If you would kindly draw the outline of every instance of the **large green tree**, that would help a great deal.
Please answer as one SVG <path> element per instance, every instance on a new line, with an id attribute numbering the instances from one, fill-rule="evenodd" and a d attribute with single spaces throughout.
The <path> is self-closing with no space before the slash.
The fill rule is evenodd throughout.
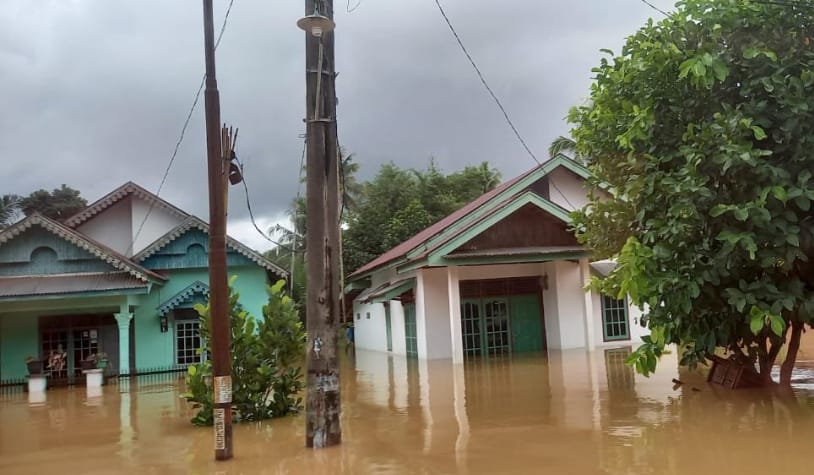
<path id="1" fill-rule="evenodd" d="M 38 212 L 50 218 L 58 220 L 63 220 L 68 218 L 83 209 L 87 206 L 87 202 L 81 195 L 79 191 L 62 184 L 60 188 L 56 188 L 51 191 L 41 189 L 33 192 L 19 201 L 19 207 L 27 217 L 34 212 Z"/>
<path id="2" fill-rule="evenodd" d="M 770 371 L 787 340 L 787 355 L 781 367 L 781 384 L 789 385 L 803 328 L 814 319 L 814 251 L 812 205 L 814 198 L 814 93 L 814 7 L 804 2 L 762 2 L 746 0 L 688 0 L 677 3 L 675 12 L 657 23 L 650 21 L 628 39 L 620 54 L 600 61 L 588 102 L 569 113 L 577 148 L 595 176 L 593 185 L 614 195 L 610 200 L 597 197 L 575 219 L 580 239 L 595 249 L 599 257 L 617 257 L 619 267 L 598 287 L 607 292 L 629 296 L 635 304 L 644 306 L 651 335 L 630 359 L 640 372 L 651 372 L 667 344 L 680 344 L 683 363 L 693 366 L 723 349 L 745 365 L 755 367 L 766 384 L 771 384 Z"/>
<path id="3" fill-rule="evenodd" d="M 410 170 L 401 168 L 392 163 L 382 165 L 374 179 L 361 184 L 355 207 L 348 212 L 347 227 L 343 235 L 343 257 L 346 271 L 352 271 L 454 211 L 500 183 L 500 173 L 486 162 L 473 166 L 468 166 L 459 171 L 445 174 L 432 159 L 425 170 Z"/>

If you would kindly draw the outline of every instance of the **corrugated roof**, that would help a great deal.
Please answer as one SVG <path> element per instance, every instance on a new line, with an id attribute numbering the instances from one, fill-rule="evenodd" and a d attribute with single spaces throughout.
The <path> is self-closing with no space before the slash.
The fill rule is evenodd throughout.
<path id="1" fill-rule="evenodd" d="M 489 201 L 500 193 L 540 167 L 536 167 L 523 174 L 502 184 L 480 196 L 461 208 L 415 235 L 411 238 L 399 244 L 375 259 L 364 265 L 352 273 L 349 277 L 358 276 L 398 258 L 406 254 L 427 240 L 438 234 L 459 220 Z"/>
<path id="2" fill-rule="evenodd" d="M 0 246 L 15 238 L 31 227 L 37 225 L 59 237 L 87 251 L 117 269 L 126 272 L 145 281 L 155 281 L 162 282 L 167 280 L 165 276 L 160 275 L 137 264 L 118 252 L 66 226 L 39 213 L 36 212 L 0 232 Z"/>
<path id="3" fill-rule="evenodd" d="M 125 271 L 120 272 L 43 275 L 0 277 L 0 297 L 40 296 L 62 294 L 79 293 L 147 288 L 147 283 Z"/>
<path id="4" fill-rule="evenodd" d="M 516 256 L 527 256 L 557 254 L 571 252 L 585 252 L 585 248 L 581 246 L 549 246 L 545 247 L 527 247 L 511 248 L 487 249 L 459 252 L 448 254 L 443 257 L 450 259 L 476 257 Z"/>
<path id="5" fill-rule="evenodd" d="M 584 178 L 588 177 L 590 173 L 585 167 L 561 154 L 504 183 L 480 196 L 463 207 L 425 229 L 359 268 L 348 276 L 350 280 L 404 257 L 409 253 L 497 197 L 505 191 L 528 176 L 542 169 L 546 174 L 560 166 L 563 166 L 577 175 Z M 500 204 L 508 203 L 512 197 L 508 195 Z"/>

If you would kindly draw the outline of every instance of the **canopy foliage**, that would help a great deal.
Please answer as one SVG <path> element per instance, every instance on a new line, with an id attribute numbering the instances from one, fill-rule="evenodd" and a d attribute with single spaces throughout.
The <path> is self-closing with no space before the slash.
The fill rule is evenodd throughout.
<path id="1" fill-rule="evenodd" d="M 686 0 L 677 3 L 675 13 L 657 23 L 650 21 L 628 39 L 620 54 L 600 60 L 588 103 L 572 109 L 569 116 L 577 149 L 594 175 L 593 186 L 612 192 L 613 200 L 596 199 L 574 218 L 580 240 L 595 249 L 600 257 L 616 257 L 618 268 L 597 286 L 607 293 L 629 296 L 634 303 L 643 307 L 651 334 L 629 360 L 644 374 L 651 372 L 667 344 L 680 344 L 683 364 L 694 366 L 722 348 L 746 365 L 757 365 L 765 383 L 770 382 L 770 369 L 788 337 L 788 355 L 781 371 L 781 383 L 788 385 L 802 329 L 814 319 L 814 269 L 810 260 L 814 252 L 814 220 L 812 216 L 814 147 L 814 39 L 814 9 L 804 3 L 786 2 L 782 4 L 744 0 Z"/>

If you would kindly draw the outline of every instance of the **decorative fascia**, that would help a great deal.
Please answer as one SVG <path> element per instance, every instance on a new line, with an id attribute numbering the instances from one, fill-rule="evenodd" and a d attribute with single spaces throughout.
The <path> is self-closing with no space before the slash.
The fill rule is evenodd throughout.
<path id="1" fill-rule="evenodd" d="M 189 214 L 181 210 L 163 199 L 132 182 L 128 182 L 98 200 L 81 211 L 65 220 L 65 224 L 71 228 L 75 228 L 116 203 L 131 195 L 138 197 L 148 202 L 152 206 L 157 206 L 168 211 L 172 214 L 182 219 L 189 217 Z"/>
<path id="2" fill-rule="evenodd" d="M 163 316 L 185 302 L 194 295 L 199 294 L 205 297 L 209 297 L 209 286 L 201 281 L 196 281 L 191 284 L 158 306 L 158 312 L 159 316 Z"/>
<path id="3" fill-rule="evenodd" d="M 194 216 L 189 216 L 185 221 L 155 241 L 133 257 L 136 262 L 143 262 L 180 237 L 192 229 L 197 229 L 207 234 L 209 233 L 209 226 L 202 220 Z M 246 246 L 233 238 L 227 236 L 227 246 L 234 251 L 268 270 L 276 273 L 283 278 L 287 278 L 288 273 L 284 270 L 271 262 L 259 253 Z"/>
<path id="4" fill-rule="evenodd" d="M 39 226 L 66 241 L 86 251 L 117 269 L 125 272 L 147 283 L 167 281 L 165 278 L 136 264 L 117 252 L 84 236 L 72 229 L 36 212 L 6 229 L 0 233 L 0 246 L 13 239 L 35 225 Z"/>

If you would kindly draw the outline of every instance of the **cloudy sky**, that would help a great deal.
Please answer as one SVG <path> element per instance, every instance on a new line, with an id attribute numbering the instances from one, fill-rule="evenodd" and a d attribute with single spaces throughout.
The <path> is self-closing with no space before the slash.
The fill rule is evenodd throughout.
<path id="1" fill-rule="evenodd" d="M 160 182 L 204 71 L 201 0 L 3 0 L 0 22 L 0 193 L 27 194 L 34 190 L 69 184 L 91 202 L 130 179 L 155 192 Z M 363 0 L 350 14 L 344 0 L 335 0 L 339 140 L 361 165 L 360 180 L 372 177 L 382 163 L 392 161 L 403 167 L 424 167 L 432 155 L 446 172 L 487 160 L 509 178 L 535 165 L 516 140 L 448 30 L 433 0 Z M 598 63 L 601 48 L 619 49 L 626 38 L 651 17 L 658 19 L 661 15 L 639 0 L 441 0 L 450 19 L 532 150 L 542 159 L 551 140 L 569 130 L 563 119 L 570 107 L 587 97 L 592 67 Z M 253 210 L 262 229 L 285 219 L 285 210 L 297 192 L 305 106 L 304 34 L 294 25 L 305 9 L 303 0 L 235 0 L 216 60 L 223 121 L 240 128 L 238 154 L 244 161 Z M 203 219 L 208 218 L 202 97 L 160 196 Z M 231 188 L 229 233 L 259 250 L 270 247 L 250 226 L 242 187 Z M 216 31 L 220 26 L 229 0 L 215 0 Z M 650 0 L 657 7 L 670 10 L 674 0 Z"/>

